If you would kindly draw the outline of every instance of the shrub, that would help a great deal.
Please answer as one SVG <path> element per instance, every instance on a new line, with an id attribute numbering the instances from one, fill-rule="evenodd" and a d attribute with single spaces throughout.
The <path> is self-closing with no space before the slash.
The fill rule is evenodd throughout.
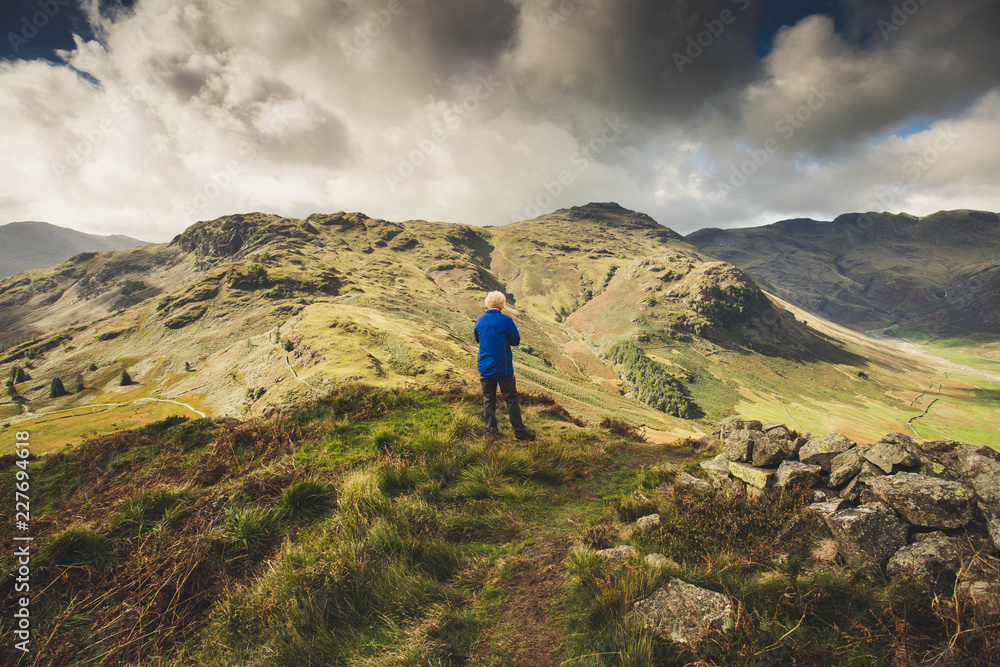
<path id="1" fill-rule="evenodd" d="M 211 419 L 203 418 L 190 421 L 186 418 L 170 417 L 157 425 L 173 419 L 184 419 L 166 429 L 160 439 L 161 445 L 166 448 L 177 448 L 182 452 L 186 452 L 205 446 L 214 440 L 220 434 L 220 429 Z"/>
<path id="2" fill-rule="evenodd" d="M 612 418 L 605 418 L 598 426 L 624 438 L 638 442 L 644 442 L 645 438 L 642 434 L 639 429 L 621 420 Z"/>
<path id="3" fill-rule="evenodd" d="M 287 518 L 293 520 L 304 520 L 313 519 L 326 513 L 334 507 L 335 502 L 332 488 L 326 482 L 316 479 L 308 479 L 297 483 L 285 489 L 278 504 L 278 518 Z"/>
<path id="4" fill-rule="evenodd" d="M 114 566 L 114 561 L 110 554 L 111 549 L 109 540 L 103 535 L 82 527 L 72 527 L 52 536 L 40 552 L 39 559 L 44 566 L 68 566 L 86 563 L 94 566 L 103 571 L 109 570 Z"/>
<path id="5" fill-rule="evenodd" d="M 262 554 L 264 546 L 272 537 L 277 525 L 275 514 L 263 508 L 252 505 L 238 507 L 231 507 L 227 508 L 224 521 L 219 533 L 225 538 L 230 546 L 252 558 L 256 558 Z"/>
<path id="6" fill-rule="evenodd" d="M 192 495 L 190 491 L 183 489 L 160 489 L 139 493 L 127 501 L 116 524 L 129 533 L 140 533 L 154 528 L 158 525 L 165 526 L 175 516 L 179 507 L 188 501 Z"/>

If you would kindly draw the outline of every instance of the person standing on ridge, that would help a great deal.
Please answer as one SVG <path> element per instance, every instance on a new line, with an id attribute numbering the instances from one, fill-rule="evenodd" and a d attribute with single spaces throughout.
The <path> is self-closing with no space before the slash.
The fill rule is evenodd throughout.
<path id="1" fill-rule="evenodd" d="M 492 291 L 485 298 L 486 312 L 476 320 L 474 330 L 475 339 L 479 346 L 477 362 L 484 399 L 484 417 L 487 436 L 498 436 L 499 432 L 495 414 L 496 402 L 496 392 L 498 385 L 507 407 L 509 419 L 514 432 L 514 439 L 520 441 L 535 441 L 535 435 L 526 429 L 522 421 L 513 368 L 511 347 L 520 345 L 520 335 L 512 319 L 501 312 L 506 303 L 506 297 L 500 291 Z"/>

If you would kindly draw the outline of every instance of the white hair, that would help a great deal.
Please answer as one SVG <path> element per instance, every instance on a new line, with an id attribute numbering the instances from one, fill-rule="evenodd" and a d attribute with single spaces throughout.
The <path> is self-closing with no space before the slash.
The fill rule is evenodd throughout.
<path id="1" fill-rule="evenodd" d="M 485 306 L 489 309 L 502 309 L 506 303 L 506 296 L 501 292 L 497 291 L 493 291 L 488 293 L 485 299 Z"/>

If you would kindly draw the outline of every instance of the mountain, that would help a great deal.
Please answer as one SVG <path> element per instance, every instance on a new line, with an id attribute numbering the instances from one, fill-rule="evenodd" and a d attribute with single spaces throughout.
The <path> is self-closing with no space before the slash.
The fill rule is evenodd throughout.
<path id="1" fill-rule="evenodd" d="M 122 235 L 104 236 L 89 234 L 43 222 L 15 222 L 0 226 L 0 279 L 25 270 L 49 267 L 74 255 L 85 252 L 121 250 L 141 246 L 147 243 Z"/>
<path id="2" fill-rule="evenodd" d="M 1000 333 L 1000 215 L 988 212 L 959 210 L 939 212 L 925 217 L 888 213 L 845 214 L 830 222 L 807 219 L 786 220 L 762 227 L 734 229 L 703 229 L 685 237 L 692 244 L 743 269 L 768 290 L 815 313 L 860 331 L 897 325 L 915 328 L 932 335 L 961 335 L 971 333 Z"/>
<path id="3" fill-rule="evenodd" d="M 75 435 L 140 424 L 178 412 L 218 415 L 267 415 L 356 379 L 386 387 L 421 384 L 477 386 L 472 325 L 487 290 L 504 290 L 524 344 L 514 352 L 520 388 L 554 397 L 575 416 L 595 423 L 610 416 L 678 436 L 697 434 L 715 420 L 734 412 L 790 422 L 801 431 L 842 431 L 859 437 L 906 429 L 919 417 L 922 433 L 948 432 L 944 419 L 962 418 L 969 441 L 987 437 L 977 426 L 994 417 L 972 396 L 976 388 L 958 382 L 928 391 L 927 378 L 942 375 L 922 361 L 812 317 L 761 289 L 740 269 L 712 257 L 647 216 L 612 204 L 591 204 L 496 228 L 423 221 L 391 222 L 356 213 L 315 214 L 300 220 L 253 212 L 197 223 L 170 242 L 107 253 L 83 253 L 50 268 L 19 273 L 0 282 L 0 374 L 22 366 L 32 378 L 0 401 L 0 417 L 13 427 L 32 425 L 33 442 L 59 446 Z M 66 387 L 83 386 L 80 393 L 49 399 L 49 386 L 58 376 Z M 123 368 L 137 383 L 119 386 Z M 923 408 L 942 393 L 931 415 Z"/>

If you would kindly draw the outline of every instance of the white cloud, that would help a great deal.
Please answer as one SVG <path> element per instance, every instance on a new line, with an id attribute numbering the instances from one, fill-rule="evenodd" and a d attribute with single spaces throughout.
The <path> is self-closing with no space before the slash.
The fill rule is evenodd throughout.
<path id="1" fill-rule="evenodd" d="M 100 233 L 122 233 L 152 240 L 166 240 L 196 220 L 255 209 L 291 216 L 350 209 L 393 219 L 423 218 L 496 225 L 534 213 L 593 201 L 617 200 L 685 233 L 704 226 L 762 223 L 801 214 L 831 217 L 869 204 L 874 190 L 904 179 L 908 157 L 927 150 L 941 128 L 951 127 L 962 137 L 893 202 L 891 208 L 915 207 L 917 213 L 952 207 L 1000 208 L 995 189 L 1000 106 L 975 34 L 951 51 L 939 31 L 954 35 L 964 23 L 958 10 L 928 8 L 889 40 L 862 44 L 848 41 L 822 16 L 809 17 L 779 33 L 758 75 L 740 54 L 750 46 L 751 15 L 742 16 L 687 73 L 678 75 L 670 53 L 708 16 L 733 3 L 712 4 L 639 2 L 634 8 L 592 0 L 552 26 L 552 2 L 476 0 L 371 0 L 266 2 L 262 0 L 145 0 L 129 15 L 100 21 L 101 42 L 78 43 L 64 66 L 18 61 L 0 67 L 0 214 L 0 221 L 38 219 Z M 717 187 L 773 137 L 779 146 L 742 186 L 722 197 Z M 902 139 L 885 137 L 886 130 L 920 113 L 939 119 L 929 130 Z M 779 129 L 778 122 L 804 108 L 810 118 Z M 956 99 L 979 100 L 965 111 L 954 112 Z M 962 6 L 982 9 L 980 0 L 965 0 Z M 700 113 L 706 99 L 718 112 Z M 830 91 L 817 106 L 816 89 Z"/>

